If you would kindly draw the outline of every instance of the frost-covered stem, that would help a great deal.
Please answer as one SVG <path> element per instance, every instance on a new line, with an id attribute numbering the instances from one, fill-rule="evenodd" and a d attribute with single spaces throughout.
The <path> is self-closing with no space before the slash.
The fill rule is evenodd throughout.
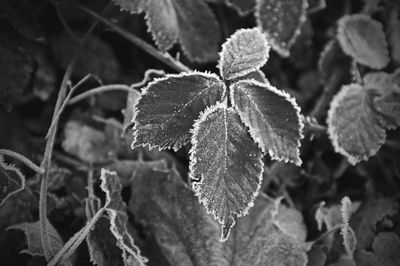
<path id="1" fill-rule="evenodd" d="M 321 235 L 315 240 L 312 242 L 316 243 L 322 240 L 328 236 L 329 235 L 336 232 L 336 231 L 340 229 L 344 226 L 346 225 L 343 224 L 339 224 L 333 227 L 332 228 Z"/>
<path id="2" fill-rule="evenodd" d="M 27 166 L 37 173 L 39 174 L 43 174 L 44 173 L 44 169 L 39 166 L 38 166 L 30 160 L 24 156 L 16 152 L 10 150 L 4 149 L 0 149 L 0 154 L 2 155 L 6 155 L 13 158 L 18 160 L 22 162 Z"/>
<path id="3" fill-rule="evenodd" d="M 82 100 L 97 94 L 109 91 L 112 91 L 119 90 L 128 92 L 132 90 L 130 87 L 130 86 L 122 84 L 112 84 L 110 85 L 106 85 L 95 88 L 92 89 L 82 93 L 77 96 L 76 96 L 69 100 L 68 104 L 71 105 L 76 103 Z"/>
<path id="4" fill-rule="evenodd" d="M 134 44 L 138 47 L 157 59 L 161 61 L 174 69 L 179 72 L 189 72 L 191 69 L 183 64 L 179 61 L 174 59 L 170 54 L 161 52 L 149 44 L 133 34 L 123 29 L 109 20 L 97 13 L 77 3 L 75 3 L 79 8 L 98 20 L 108 26 Z"/>
<path id="5" fill-rule="evenodd" d="M 328 82 L 324 88 L 323 92 L 313 109 L 310 114 L 311 117 L 315 117 L 318 121 L 322 120 L 325 116 L 331 100 L 340 87 L 341 86 L 346 74 L 345 69 L 341 67 L 337 67 L 331 76 L 331 77 Z"/>

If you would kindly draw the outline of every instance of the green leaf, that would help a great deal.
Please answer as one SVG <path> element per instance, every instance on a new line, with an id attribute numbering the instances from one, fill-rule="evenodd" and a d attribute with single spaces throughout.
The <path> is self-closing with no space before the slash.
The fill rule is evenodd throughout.
<path id="1" fill-rule="evenodd" d="M 128 261 L 133 261 L 135 265 L 145 265 L 147 259 L 141 256 L 139 248 L 134 243 L 133 239 L 127 230 L 128 217 L 126 211 L 126 206 L 121 197 L 122 186 L 116 173 L 108 170 L 102 169 L 101 174 L 101 188 L 106 194 L 106 203 L 105 209 L 109 217 L 111 226 L 110 227 L 111 232 L 116 239 L 117 246 L 122 250 L 122 258 L 125 265 L 129 265 Z"/>
<path id="2" fill-rule="evenodd" d="M 300 115 L 300 109 L 295 100 L 288 93 L 279 90 L 268 83 L 263 84 L 255 81 L 246 80 L 235 83 L 231 86 L 231 101 L 246 126 L 250 128 L 250 134 L 256 143 L 258 143 L 262 151 L 269 154 L 272 159 L 294 162 L 297 165 L 301 165 L 300 152 L 299 153 L 300 139 L 304 136 L 302 135 L 303 125 Z"/>
<path id="3" fill-rule="evenodd" d="M 10 226 L 7 230 L 11 229 L 15 229 L 23 231 L 25 235 L 27 243 L 28 248 L 21 251 L 21 253 L 25 253 L 34 256 L 44 256 L 44 253 L 42 245 L 40 230 L 40 221 L 30 223 L 23 223 L 15 225 Z M 64 244 L 61 238 L 56 230 L 48 220 L 47 225 L 50 242 L 51 246 L 49 247 L 52 249 L 52 253 L 55 254 L 62 248 Z M 66 262 L 67 265 L 71 265 L 70 262 Z"/>
<path id="4" fill-rule="evenodd" d="M 357 265 L 370 266 L 375 266 L 379 265 L 386 266 L 396 266 L 400 264 L 400 258 L 399 254 L 400 246 L 400 242 L 399 238 L 397 234 L 393 232 L 383 232 L 378 234 L 373 243 L 373 252 L 366 251 L 362 250 Z"/>
<path id="5" fill-rule="evenodd" d="M 252 206 L 257 195 L 261 185 L 263 168 L 262 155 L 260 150 L 251 138 L 246 127 L 242 123 L 236 111 L 232 108 L 226 108 L 225 103 L 220 103 L 215 106 L 206 110 L 195 123 L 193 131 L 192 141 L 192 147 L 190 151 L 190 171 L 189 175 L 192 181 L 193 188 L 200 201 L 205 207 L 208 213 L 211 213 L 223 227 L 221 238 L 222 241 L 226 240 L 229 235 L 230 230 L 235 223 L 237 218 L 246 215 L 248 211 Z"/>
<path id="6" fill-rule="evenodd" d="M 148 27 L 158 48 L 163 51 L 170 49 L 178 40 L 184 52 L 191 60 L 199 62 L 213 61 L 217 58 L 218 44 L 221 39 L 219 25 L 213 12 L 203 0 L 196 1 L 186 0 L 151 0 L 147 1 L 139 0 L 114 0 L 112 1 L 121 7 L 121 8 L 135 13 L 142 12 L 146 13 L 146 19 Z"/>
<path id="7" fill-rule="evenodd" d="M 367 15 L 361 14 L 357 14 L 355 15 L 347 15 L 341 18 L 338 22 L 338 29 L 337 38 L 344 52 L 353 58 L 356 62 L 375 69 L 382 69 L 390 62 L 388 49 L 383 28 L 381 23 L 372 19 Z"/>
<path id="8" fill-rule="evenodd" d="M 347 256 L 352 259 L 353 258 L 353 254 L 356 248 L 356 244 L 357 242 L 355 234 L 353 230 L 350 226 L 349 224 L 350 218 L 352 211 L 352 204 L 351 200 L 347 197 L 344 197 L 341 202 L 341 210 L 340 208 L 342 220 L 344 225 L 341 228 L 341 234 L 343 238 L 343 243 Z"/>
<path id="9" fill-rule="evenodd" d="M 198 72 L 194 72 L 175 75 L 168 75 L 161 79 L 157 79 L 149 84 L 142 92 L 139 102 L 136 106 L 136 114 L 134 132 L 135 138 L 132 147 L 143 146 L 156 147 L 160 149 L 172 148 L 177 151 L 180 147 L 189 142 L 190 136 L 190 130 L 195 120 L 206 107 L 210 106 L 223 99 L 225 95 L 225 85 L 216 75 Z"/>
<path id="10" fill-rule="evenodd" d="M 226 266 L 253 265 L 257 266 L 266 265 L 285 265 L 298 266 L 307 264 L 306 252 L 309 246 L 303 241 L 306 234 L 304 224 L 300 213 L 261 195 L 257 199 L 254 207 L 249 210 L 249 215 L 239 219 L 227 241 L 222 243 L 218 241 L 219 227 L 206 212 L 175 170 L 164 172 L 148 169 L 148 171 L 140 173 L 133 179 L 130 208 L 134 215 L 143 221 L 155 238 L 162 252 L 170 265 L 183 266 L 207 266 L 211 265 Z M 289 236 L 285 232 L 295 232 L 296 237 Z"/>
<path id="11" fill-rule="evenodd" d="M 0 207 L 4 205 L 7 200 L 13 195 L 17 194 L 19 192 L 24 190 L 25 186 L 25 177 L 17 167 L 13 165 L 4 162 L 4 157 L 0 154 Z"/>
<path id="12" fill-rule="evenodd" d="M 300 33 L 301 28 L 306 19 L 306 14 L 308 6 L 307 0 L 257 0 L 255 14 L 258 25 L 266 35 L 268 40 L 271 44 L 272 48 L 282 56 L 287 57 L 290 55 L 290 48 L 295 42 Z"/>
<path id="13" fill-rule="evenodd" d="M 318 69 L 322 78 L 325 82 L 329 82 L 329 80 L 333 78 L 338 68 L 346 69 L 350 73 L 351 66 L 353 61 L 347 56 L 343 52 L 335 38 L 326 43 L 319 57 L 318 64 Z"/>
<path id="14" fill-rule="evenodd" d="M 229 80 L 237 78 L 258 70 L 261 67 L 266 63 L 269 57 L 269 53 L 270 47 L 262 33 L 257 27 L 252 29 L 241 29 L 235 32 L 222 46 L 222 50 L 220 54 L 220 60 L 218 66 L 220 70 L 220 74 L 224 79 Z"/>
<path id="15" fill-rule="evenodd" d="M 336 152 L 340 153 L 346 157 L 350 164 L 354 165 L 376 154 L 386 139 L 386 133 L 384 123 L 387 123 L 384 117 L 376 112 L 373 105 L 373 97 L 370 91 L 358 84 L 352 84 L 343 86 L 339 93 L 332 100 L 328 114 L 327 122 L 328 126 L 328 133 L 332 143 Z"/>

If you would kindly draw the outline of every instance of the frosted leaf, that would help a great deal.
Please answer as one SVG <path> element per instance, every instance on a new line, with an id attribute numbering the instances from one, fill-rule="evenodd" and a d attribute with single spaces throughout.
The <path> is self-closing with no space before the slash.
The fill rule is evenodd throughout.
<path id="1" fill-rule="evenodd" d="M 110 230 L 116 239 L 116 243 L 122 252 L 122 258 L 126 266 L 128 260 L 135 261 L 134 265 L 145 265 L 147 259 L 141 256 L 139 248 L 134 243 L 133 239 L 127 230 L 128 216 L 126 212 L 126 206 L 121 197 L 122 186 L 116 173 L 116 172 L 101 169 L 101 188 L 106 194 L 106 204 L 105 208 L 110 220 Z"/>
<path id="2" fill-rule="evenodd" d="M 302 25 L 306 20 L 306 16 L 308 5 L 307 0 L 257 0 L 255 14 L 258 26 L 260 27 L 267 37 L 267 39 L 271 44 L 272 48 L 282 56 L 288 57 L 290 53 L 290 48 L 295 42 L 300 32 Z"/>
<path id="3" fill-rule="evenodd" d="M 206 107 L 214 104 L 218 101 L 222 100 L 225 94 L 225 85 L 216 75 L 197 72 L 191 73 L 184 73 L 177 75 L 170 75 L 152 82 L 143 90 L 135 111 L 136 115 L 135 120 L 134 134 L 135 138 L 132 147 L 148 145 L 151 148 L 156 147 L 160 149 L 172 148 L 176 150 L 189 141 L 190 137 L 190 130 L 195 120 Z"/>
<path id="4" fill-rule="evenodd" d="M 25 235 L 28 248 L 23 250 L 19 253 L 24 253 L 28 254 L 32 256 L 44 256 L 44 252 L 41 239 L 40 228 L 40 221 L 30 223 L 23 223 L 15 225 L 10 226 L 7 230 L 11 229 L 15 229 L 23 231 Z M 47 223 L 48 234 L 50 242 L 50 246 L 52 254 L 56 254 L 63 246 L 64 244 L 60 236 L 56 230 L 48 220 Z M 68 260 L 64 265 L 72 265 Z"/>
<path id="5" fill-rule="evenodd" d="M 2 155 L 0 155 L 0 207 L 3 206 L 7 199 L 21 191 L 25 189 L 25 176 L 21 172 L 16 166 L 5 163 Z"/>
<path id="6" fill-rule="evenodd" d="M 144 222 L 154 237 L 161 251 L 170 265 L 181 266 L 229 266 L 228 262 L 224 257 L 222 250 L 222 243 L 218 241 L 219 231 L 218 225 L 206 212 L 192 192 L 182 180 L 181 176 L 174 170 L 164 171 L 158 171 L 149 167 L 140 172 L 135 175 L 132 180 L 131 192 L 131 199 L 129 205 L 130 210 L 139 220 Z"/>
<path id="7" fill-rule="evenodd" d="M 346 253 L 349 258 L 353 258 L 353 254 L 356 248 L 356 243 L 357 243 L 355 234 L 353 230 L 350 226 L 349 223 L 352 211 L 352 204 L 351 200 L 347 197 L 344 197 L 341 202 L 341 209 L 340 207 L 342 222 L 343 220 L 343 225 L 341 228 L 341 234 L 343 238 L 343 244 L 345 248 Z"/>
<path id="8" fill-rule="evenodd" d="M 256 266 L 269 265 L 280 265 L 305 266 L 307 262 L 306 254 L 308 247 L 306 243 L 285 232 L 302 232 L 298 235 L 306 236 L 305 226 L 300 213 L 295 210 L 279 205 L 273 200 L 260 195 L 255 202 L 255 206 L 249 210 L 249 214 L 239 219 L 226 242 L 220 243 L 218 236 L 219 230 L 218 226 L 199 203 L 193 193 L 174 169 L 163 172 L 149 168 L 133 177 L 130 209 L 137 218 L 141 220 L 154 237 L 169 265 L 184 266 L 233 266 L 252 265 Z M 288 225 L 288 217 L 297 217 Z M 291 228 L 283 231 L 279 228 Z"/>
<path id="9" fill-rule="evenodd" d="M 257 81 L 261 83 L 268 83 L 269 85 L 269 81 L 266 78 L 265 74 L 260 70 L 258 70 L 253 72 L 252 72 L 245 75 L 236 79 L 235 79 L 231 81 L 236 82 L 242 80 L 253 80 Z"/>
<path id="10" fill-rule="evenodd" d="M 359 84 L 350 84 L 342 87 L 339 93 L 332 100 L 328 114 L 327 121 L 329 138 L 330 138 L 336 152 L 339 152 L 347 158 L 350 164 L 354 165 L 376 154 L 386 139 L 386 132 L 382 124 L 385 120 L 382 116 L 375 112 L 372 102 L 372 94 Z"/>
<path id="11" fill-rule="evenodd" d="M 223 242 L 228 236 L 230 230 L 235 223 L 237 218 L 247 214 L 248 209 L 253 205 L 254 200 L 257 195 L 261 185 L 263 168 L 262 155 L 260 150 L 251 138 L 245 125 L 243 125 L 236 111 L 232 108 L 226 108 L 222 103 L 207 109 L 196 122 L 194 126 L 192 140 L 192 147 L 190 151 L 190 171 L 189 175 L 192 181 L 193 188 L 200 201 L 205 207 L 208 213 L 212 213 L 223 228 L 221 239 Z"/>
<path id="12" fill-rule="evenodd" d="M 309 247 L 304 241 L 297 238 L 299 231 L 302 238 L 306 235 L 304 222 L 300 213 L 295 210 L 287 208 L 262 195 L 255 200 L 255 206 L 249 210 L 249 215 L 239 219 L 236 226 L 232 230 L 231 234 L 225 245 L 225 253 L 232 257 L 232 265 L 252 265 L 256 266 L 269 265 L 280 266 L 280 265 L 303 266 L 307 265 L 307 252 Z M 289 225 L 290 230 L 282 230 L 282 225 Z M 290 217 L 296 217 L 294 221 L 286 221 Z M 287 234 L 287 232 L 295 232 L 294 235 Z"/>
<path id="13" fill-rule="evenodd" d="M 163 51 L 170 49 L 178 40 L 181 45 L 182 49 L 189 59 L 200 62 L 212 61 L 217 59 L 218 46 L 221 36 L 218 22 L 212 11 L 204 1 L 178 0 L 146 0 L 112 0 L 123 9 L 135 13 L 145 12 L 148 27 L 158 48 Z"/>
<path id="14" fill-rule="evenodd" d="M 337 38 L 344 52 L 350 56 L 359 63 L 375 69 L 383 69 L 389 62 L 389 54 L 386 40 L 382 25 L 380 22 L 372 19 L 368 16 L 363 14 L 357 14 L 355 15 L 347 15 L 341 18 L 338 22 L 338 29 Z"/>
<path id="15" fill-rule="evenodd" d="M 222 50 L 220 54 L 220 60 L 218 66 L 220 70 L 220 74 L 224 79 L 229 80 L 237 78 L 258 70 L 261 67 L 266 63 L 269 57 L 269 53 L 270 47 L 267 41 L 259 29 L 254 28 L 252 29 L 241 29 L 235 32 L 222 46 Z"/>
<path id="16" fill-rule="evenodd" d="M 297 166 L 301 164 L 299 149 L 303 126 L 300 115 L 300 109 L 294 99 L 288 94 L 275 88 L 269 84 L 264 84 L 254 81 L 246 81 L 235 82 L 231 87 L 231 101 L 233 105 L 238 112 L 242 120 L 250 129 L 250 134 L 256 143 L 258 143 L 264 153 L 268 153 L 272 159 L 294 162 Z"/>

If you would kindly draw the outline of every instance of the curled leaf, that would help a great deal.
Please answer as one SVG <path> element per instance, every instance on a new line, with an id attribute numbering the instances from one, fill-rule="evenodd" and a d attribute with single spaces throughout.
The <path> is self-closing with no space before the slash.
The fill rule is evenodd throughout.
<path id="1" fill-rule="evenodd" d="M 255 14 L 258 25 L 266 35 L 268 40 L 271 44 L 272 48 L 282 56 L 287 57 L 290 55 L 290 47 L 293 45 L 300 33 L 301 28 L 306 19 L 308 4 L 307 0 L 257 0 Z"/>
<path id="2" fill-rule="evenodd" d="M 388 48 L 381 22 L 371 19 L 368 15 L 360 14 L 355 15 L 347 15 L 341 18 L 338 22 L 338 27 L 337 38 L 344 52 L 350 56 L 359 63 L 375 69 L 382 69 L 390 62 Z"/>
<path id="3" fill-rule="evenodd" d="M 206 110 L 195 123 L 193 131 L 192 141 L 192 147 L 190 151 L 190 177 L 192 181 L 193 188 L 200 201 L 205 207 L 208 213 L 213 214 L 223 228 L 221 240 L 225 241 L 229 235 L 230 230 L 235 223 L 237 218 L 247 214 L 248 210 L 252 207 L 261 185 L 263 168 L 262 155 L 260 150 L 248 134 L 246 126 L 242 124 L 238 114 L 233 108 L 226 108 L 222 102 L 215 106 Z"/>
<path id="4" fill-rule="evenodd" d="M 258 28 L 251 29 L 241 29 L 235 32 L 222 46 L 222 50 L 220 54 L 220 60 L 218 66 L 221 75 L 224 79 L 229 80 L 237 78 L 258 70 L 261 67 L 266 63 L 269 57 L 269 53 L 270 47 L 266 39 Z"/>
<path id="5" fill-rule="evenodd" d="M 156 147 L 160 149 L 173 148 L 175 151 L 188 142 L 190 138 L 190 130 L 195 120 L 203 110 L 221 100 L 225 94 L 225 85 L 216 75 L 198 72 L 193 72 L 174 75 L 170 75 L 152 82 L 143 90 L 135 111 L 136 115 L 135 119 L 133 147 L 142 146 Z"/>
<path id="6" fill-rule="evenodd" d="M 301 164 L 300 154 L 299 150 L 300 144 L 300 140 L 303 136 L 302 133 L 303 125 L 300 115 L 300 109 L 295 100 L 288 94 L 277 89 L 268 83 L 263 84 L 256 81 L 243 80 L 233 84 L 231 87 L 231 101 L 233 105 L 238 112 L 244 124 L 250 128 L 249 132 L 256 143 L 258 143 L 262 151 L 269 154 L 272 159 L 294 162 L 297 166 Z"/>

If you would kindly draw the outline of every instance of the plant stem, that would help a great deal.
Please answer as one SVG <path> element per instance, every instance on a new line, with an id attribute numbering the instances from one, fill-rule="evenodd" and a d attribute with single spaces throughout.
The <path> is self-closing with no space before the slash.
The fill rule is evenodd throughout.
<path id="1" fill-rule="evenodd" d="M 38 166 L 30 160 L 24 156 L 16 152 L 10 150 L 4 149 L 0 149 L 0 155 L 6 155 L 18 160 L 22 162 L 27 166 L 37 173 L 39 174 L 43 174 L 44 173 L 44 169 L 39 166 Z"/>
<path id="2" fill-rule="evenodd" d="M 179 72 L 188 72 L 192 70 L 183 64 L 179 61 L 174 59 L 170 54 L 161 52 L 149 44 L 133 34 L 123 29 L 117 25 L 113 23 L 99 14 L 77 3 L 75 3 L 77 6 L 79 8 L 98 20 L 111 28 L 125 38 L 150 55 L 161 61 L 169 66 Z"/>
<path id="3" fill-rule="evenodd" d="M 113 84 L 109 85 L 106 85 L 95 88 L 87 91 L 76 96 L 69 100 L 68 105 L 72 105 L 82 100 L 97 94 L 109 91 L 120 90 L 128 92 L 132 90 L 129 86 L 122 84 Z"/>

